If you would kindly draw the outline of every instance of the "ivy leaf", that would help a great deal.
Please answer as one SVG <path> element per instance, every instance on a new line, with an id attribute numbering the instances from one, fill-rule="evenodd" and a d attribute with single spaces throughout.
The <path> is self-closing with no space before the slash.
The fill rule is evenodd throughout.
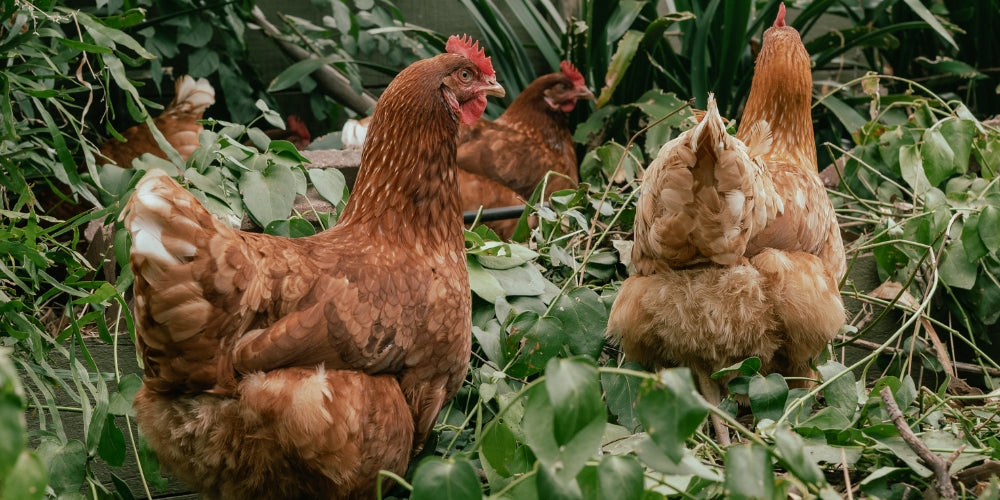
<path id="1" fill-rule="evenodd" d="M 545 386 L 554 411 L 554 435 L 557 443 L 561 446 L 570 441 L 577 433 L 596 419 L 604 420 L 605 408 L 601 395 L 601 388 L 597 368 L 593 361 L 583 357 L 571 358 L 573 359 L 553 358 L 547 363 L 545 371 Z"/>
<path id="2" fill-rule="evenodd" d="M 921 160 L 924 167 L 924 171 L 928 180 L 932 186 L 938 186 L 944 181 L 956 173 L 955 154 L 939 128 L 933 127 L 926 130 L 923 137 L 923 144 L 920 151 Z"/>
<path id="3" fill-rule="evenodd" d="M 412 500 L 481 500 L 483 495 L 478 477 L 474 468 L 468 460 L 462 459 L 452 459 L 448 460 L 432 456 L 422 461 L 414 473 Z"/>
<path id="4" fill-rule="evenodd" d="M 550 316 L 539 316 L 536 312 L 526 311 L 516 316 L 509 327 L 505 355 L 507 359 L 517 358 L 507 371 L 515 377 L 524 377 L 541 371 L 550 359 L 558 355 L 562 350 L 564 343 L 564 335 L 561 322 Z"/>
<path id="5" fill-rule="evenodd" d="M 583 500 L 583 494 L 579 485 L 575 477 L 564 478 L 564 475 L 558 473 L 555 466 L 545 465 L 539 467 L 536 483 L 540 498 L 556 500 Z"/>
<path id="6" fill-rule="evenodd" d="M 708 407 L 695 388 L 690 370 L 683 368 L 660 370 L 657 375 L 657 380 L 644 380 L 641 386 L 637 407 L 639 419 L 652 439 L 667 456 L 675 463 L 679 463 L 684 455 L 684 443 L 700 426 L 708 414 Z"/>
<path id="7" fill-rule="evenodd" d="M 346 181 L 343 174 L 339 169 L 333 168 L 328 168 L 322 169 L 315 168 L 307 170 L 310 180 L 317 191 L 322 197 L 335 206 L 342 201 L 345 193 L 346 185 Z"/>
<path id="8" fill-rule="evenodd" d="M 932 187 L 925 172 L 919 149 L 916 145 L 905 145 L 900 148 L 898 153 L 901 173 L 904 180 L 912 189 L 915 195 L 920 195 Z"/>
<path id="9" fill-rule="evenodd" d="M 475 256 L 467 255 L 467 267 L 469 275 L 470 287 L 473 292 L 480 297 L 492 303 L 505 296 L 504 289 L 496 278 L 482 267 Z"/>
<path id="10" fill-rule="evenodd" d="M 991 252 L 988 249 L 980 236 L 980 213 L 971 212 L 962 225 L 961 240 L 967 257 L 970 262 L 977 262 Z M 997 233 L 997 226 L 982 226 L 988 228 L 986 232 Z"/>
<path id="11" fill-rule="evenodd" d="M 821 486 L 827 483 L 821 470 L 806 452 L 805 444 L 801 436 L 787 429 L 780 429 L 774 434 L 776 448 L 786 468 L 798 478 L 807 483 Z"/>
<path id="12" fill-rule="evenodd" d="M 611 413 L 617 417 L 620 425 L 629 429 L 636 429 L 640 425 L 636 408 L 636 402 L 640 389 L 640 379 L 632 376 L 605 372 L 601 374 L 602 385 L 606 396 L 606 404 Z M 630 362 L 622 366 L 623 368 L 641 371 L 642 367 L 638 363 Z"/>
<path id="13" fill-rule="evenodd" d="M 576 355 L 585 355 L 595 359 L 600 353 L 604 343 L 604 332 L 607 326 L 608 314 L 606 307 L 601 303 L 599 295 L 591 289 L 586 287 L 580 287 L 570 291 L 567 295 L 559 295 L 552 310 L 552 316 L 561 321 L 565 332 L 567 345 L 572 353 Z"/>
<path id="14" fill-rule="evenodd" d="M 778 420 L 783 412 L 789 389 L 785 379 L 778 373 L 772 373 L 766 376 L 754 375 L 750 380 L 748 393 L 751 408 L 755 417 L 759 421 L 765 419 Z"/>
<path id="15" fill-rule="evenodd" d="M 505 425 L 493 425 L 481 438 L 480 454 L 502 477 L 509 477 L 513 474 L 509 469 L 508 465 L 514 460 L 518 445 L 517 439 L 512 431 Z"/>
<path id="16" fill-rule="evenodd" d="M 126 457 L 126 445 L 123 432 L 119 429 L 115 423 L 114 416 L 109 414 L 103 427 L 98 446 L 98 453 L 100 457 L 110 465 L 115 467 L 119 467 L 123 465 Z"/>
<path id="17" fill-rule="evenodd" d="M 941 279 L 950 286 L 957 288 L 968 290 L 974 286 L 978 272 L 978 267 L 976 263 L 970 262 L 961 240 L 953 240 L 947 247 L 940 264 L 939 269 Z"/>
<path id="18" fill-rule="evenodd" d="M 219 64 L 220 60 L 217 52 L 210 50 L 204 46 L 189 54 L 188 61 L 188 73 L 194 78 L 206 77 L 216 72 L 219 68 Z"/>
<path id="19" fill-rule="evenodd" d="M 568 484 L 577 475 L 601 444 L 605 426 L 603 415 L 590 421 L 584 426 L 568 441 L 561 446 L 556 440 L 556 424 L 555 411 L 545 387 L 537 386 L 529 391 L 522 422 L 526 442 L 535 454 L 540 464 L 545 467 L 558 467 L 553 471 L 558 477 L 560 484 Z"/>
<path id="20" fill-rule="evenodd" d="M 979 216 L 979 224 L 984 227 L 993 229 L 986 231 L 978 231 L 979 236 L 990 253 L 996 254 L 1000 247 L 1000 231 L 995 230 L 995 228 L 1000 228 L 1000 209 L 992 205 L 986 205 L 983 209 Z"/>
<path id="21" fill-rule="evenodd" d="M 49 482 L 49 473 L 43 460 L 35 453 L 25 450 L 19 456 L 12 469 L 0 484 L 0 498 L 15 498 L 27 500 L 46 498 L 46 486 Z"/>
<path id="22" fill-rule="evenodd" d="M 239 188 L 249 212 L 259 226 L 266 227 L 275 220 L 287 218 L 291 211 L 295 196 L 294 176 L 288 166 L 278 165 L 269 165 L 262 171 L 252 170 L 244 171 L 239 180 Z"/>
<path id="23" fill-rule="evenodd" d="M 962 119 L 951 117 L 943 120 L 940 124 L 941 135 L 954 153 L 953 163 L 957 172 L 963 174 L 968 171 L 969 162 L 972 150 L 972 144 L 976 135 L 976 130 L 975 123 L 971 120 Z"/>
<path id="24" fill-rule="evenodd" d="M 644 472 L 639 462 L 631 456 L 604 455 L 598 465 L 597 470 L 601 494 L 599 498 L 613 498 L 625 500 L 638 500 L 643 498 Z"/>
<path id="25" fill-rule="evenodd" d="M 726 497 L 737 500 L 746 499 L 758 499 L 775 498 L 773 469 L 771 463 L 771 458 L 766 448 L 752 443 L 733 446 L 726 449 L 725 458 L 725 486 L 727 493 Z"/>
<path id="26" fill-rule="evenodd" d="M 829 361 L 817 367 L 824 381 L 828 380 L 837 375 L 841 374 L 836 380 L 826 386 L 823 392 L 827 404 L 831 407 L 837 408 L 847 419 L 853 419 L 858 407 L 858 397 L 856 379 L 853 372 L 847 370 L 845 366 L 835 361 Z"/>

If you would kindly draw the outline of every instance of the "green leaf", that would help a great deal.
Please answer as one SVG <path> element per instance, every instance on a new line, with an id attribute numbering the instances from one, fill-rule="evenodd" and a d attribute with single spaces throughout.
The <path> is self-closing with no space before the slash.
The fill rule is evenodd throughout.
<path id="1" fill-rule="evenodd" d="M 43 460 L 35 453 L 25 450 L 19 456 L 11 472 L 0 481 L 0 498 L 9 499 L 20 499 L 29 500 L 46 498 L 46 487 L 49 482 L 49 473 Z"/>
<path id="2" fill-rule="evenodd" d="M 414 472 L 412 500 L 481 500 L 483 495 L 478 477 L 473 466 L 467 459 L 444 459 L 432 456 L 423 460 Z"/>
<path id="3" fill-rule="evenodd" d="M 823 393 L 828 406 L 836 408 L 848 419 L 853 419 L 858 407 L 858 396 L 856 379 L 853 372 L 849 371 L 844 365 L 831 360 L 819 366 L 818 370 L 823 380 L 826 381 L 841 373 L 836 380 L 826 386 Z"/>
<path id="4" fill-rule="evenodd" d="M 536 485 L 540 498 L 559 500 L 582 500 L 583 494 L 579 485 L 575 477 L 564 478 L 558 472 L 556 467 L 543 465 L 539 469 L 536 478 Z"/>
<path id="5" fill-rule="evenodd" d="M 711 375 L 714 380 L 729 374 L 735 372 L 745 376 L 752 376 L 757 374 L 762 366 L 761 358 L 755 357 L 751 357 L 719 370 Z"/>
<path id="6" fill-rule="evenodd" d="M 993 230 L 983 231 L 978 231 L 979 236 L 990 253 L 995 254 L 1000 250 L 1000 231 L 995 230 L 995 228 L 1000 228 L 1000 209 L 992 205 L 987 205 L 982 210 L 979 217 L 979 224 L 986 228 L 994 228 Z"/>
<path id="7" fill-rule="evenodd" d="M 777 451 L 781 458 L 783 464 L 789 472 L 808 484 L 822 486 L 827 483 L 821 470 L 805 451 L 804 443 L 801 436 L 787 429 L 779 429 L 774 436 Z"/>
<path id="8" fill-rule="evenodd" d="M 292 217 L 294 218 L 283 220 L 276 220 L 267 225 L 264 229 L 264 233 L 268 234 L 290 238 L 296 238 L 314 235 L 316 232 L 314 226 L 309 221 L 299 217 Z"/>
<path id="9" fill-rule="evenodd" d="M 98 446 L 98 453 L 101 458 L 110 465 L 115 467 L 119 467 L 123 465 L 126 457 L 126 445 L 123 432 L 116 426 L 114 416 L 109 414 L 103 427 Z"/>
<path id="10" fill-rule="evenodd" d="M 556 441 L 560 446 L 566 444 L 581 430 L 586 427 L 595 419 L 603 420 L 605 409 L 601 395 L 601 387 L 596 366 L 593 361 L 582 357 L 572 359 L 554 358 L 547 363 L 545 371 L 545 385 L 554 413 L 554 434 Z"/>
<path id="11" fill-rule="evenodd" d="M 202 47 L 190 54 L 188 58 L 188 72 L 192 77 L 197 78 L 206 77 L 214 73 L 218 70 L 220 61 L 218 53 L 207 48 Z"/>
<path id="12" fill-rule="evenodd" d="M 60 445 L 52 441 L 45 442 L 39 447 L 38 452 L 46 460 L 51 480 L 50 485 L 57 494 L 66 493 L 80 490 L 86 478 L 87 450 L 83 443 L 78 440 L 71 440 L 64 445 Z"/>
<path id="13" fill-rule="evenodd" d="M 528 311 L 517 315 L 508 328 L 509 333 L 505 344 L 506 350 L 505 355 L 507 359 L 517 358 L 507 371 L 515 377 L 524 377 L 541 371 L 546 365 L 550 359 L 556 356 L 562 351 L 564 342 L 564 335 L 561 322 L 550 316 L 541 317 L 536 313 Z"/>
<path id="14" fill-rule="evenodd" d="M 954 50 L 959 50 L 959 46 L 940 22 L 920 0 L 904 0 L 904 3 L 908 6 L 925 22 L 930 25 L 937 34 L 951 45 Z"/>
<path id="15" fill-rule="evenodd" d="M 933 127 L 926 130 L 923 136 L 923 144 L 920 150 L 921 159 L 927 179 L 932 186 L 938 186 L 945 180 L 955 174 L 958 170 L 955 163 L 955 154 L 939 128 Z"/>
<path id="16" fill-rule="evenodd" d="M 585 355 L 595 359 L 600 355 L 604 342 L 604 332 L 607 326 L 608 316 L 608 310 L 601 302 L 598 294 L 588 287 L 579 287 L 557 298 L 551 314 L 562 322 L 566 338 L 566 343 L 572 353 L 576 355 Z"/>
<path id="17" fill-rule="evenodd" d="M 832 112 L 843 125 L 848 132 L 852 134 L 860 130 L 867 124 L 867 120 L 863 117 L 852 107 L 832 95 L 826 95 L 819 102 Z"/>
<path id="18" fill-rule="evenodd" d="M 950 286 L 967 290 L 972 288 L 976 281 L 978 271 L 978 267 L 976 263 L 970 262 L 961 240 L 952 240 L 943 254 L 939 269 L 941 279 Z"/>
<path id="19" fill-rule="evenodd" d="M 925 173 L 919 149 L 916 145 L 905 145 L 899 148 L 899 161 L 901 173 L 904 180 L 912 189 L 915 195 L 919 195 L 925 192 L 932 187 Z"/>
<path id="20" fill-rule="evenodd" d="M 605 77 L 605 84 L 596 100 L 596 107 L 600 108 L 609 102 L 616 89 L 623 79 L 627 70 L 636 54 L 643 37 L 643 33 L 635 30 L 629 30 L 625 34 L 618 42 L 618 46 L 609 64 Z"/>
<path id="21" fill-rule="evenodd" d="M 954 164 L 957 172 L 963 174 L 968 171 L 973 142 L 977 134 L 976 125 L 974 121 L 966 119 L 962 119 L 950 117 L 943 120 L 940 124 L 940 131 L 946 142 L 950 147 L 954 154 Z"/>
<path id="22" fill-rule="evenodd" d="M 961 239 L 969 262 L 976 262 L 990 253 L 988 249 L 980 236 L 980 213 L 971 212 L 962 225 Z M 983 226 L 988 232 L 997 233 L 998 226 Z"/>
<path id="23" fill-rule="evenodd" d="M 638 500 L 643 498 L 644 473 L 642 467 L 636 459 L 630 456 L 604 455 L 597 467 L 601 494 L 599 498 L 613 498 L 621 500 Z"/>
<path id="24" fill-rule="evenodd" d="M 727 492 L 727 498 L 738 500 L 745 499 L 766 499 L 775 498 L 774 483 L 775 479 L 771 462 L 771 458 L 766 447 L 751 443 L 727 447 L 725 454 L 725 485 Z"/>
<path id="25" fill-rule="evenodd" d="M 555 467 L 560 484 L 568 484 L 579 472 L 594 454 L 601 444 L 605 426 L 604 418 L 594 418 L 565 444 L 559 445 L 556 440 L 555 419 L 554 410 L 545 387 L 537 386 L 529 391 L 523 422 L 523 427 L 526 442 L 535 454 L 540 464 L 546 467 Z"/>
<path id="26" fill-rule="evenodd" d="M 491 274 L 484 269 L 475 256 L 467 255 L 467 266 L 469 277 L 470 287 L 473 293 L 494 304 L 498 299 L 505 297 L 505 292 L 499 281 Z"/>
<path id="27" fill-rule="evenodd" d="M 783 413 L 788 393 L 788 385 L 780 373 L 772 373 L 766 376 L 754 375 L 750 380 L 748 394 L 750 401 L 750 405 L 755 417 L 759 421 L 765 419 L 778 420 Z"/>
<path id="28" fill-rule="evenodd" d="M 605 372 L 601 374 L 602 385 L 606 396 L 606 404 L 611 413 L 617 417 L 620 425 L 631 430 L 636 430 L 640 425 L 636 408 L 636 402 L 640 391 L 641 379 L 633 376 Z M 622 368 L 643 371 L 642 367 L 638 363 L 630 362 L 622 366 Z"/>
<path id="29" fill-rule="evenodd" d="M 23 392 L 17 372 L 6 351 L 0 350 L 0 478 L 5 477 L 8 471 L 12 470 L 22 458 L 22 454 L 26 441 Z"/>
<path id="30" fill-rule="evenodd" d="M 541 295 L 545 290 L 545 286 L 548 281 L 535 266 L 529 263 L 524 264 L 510 269 L 487 269 L 487 272 L 493 276 L 500 284 L 503 289 L 506 296 L 534 296 Z"/>
<path id="31" fill-rule="evenodd" d="M 675 463 L 679 463 L 684 455 L 684 443 L 700 426 L 708 414 L 708 407 L 695 388 L 690 370 L 683 368 L 662 370 L 657 373 L 657 380 L 644 380 L 641 385 L 637 408 L 639 419 L 650 436 L 663 452 Z"/>
<path id="32" fill-rule="evenodd" d="M 132 402 L 137 392 L 142 386 L 142 379 L 136 374 L 130 373 L 123 376 L 120 380 L 118 385 L 117 392 L 111 394 L 108 412 L 111 415 L 121 416 L 122 415 L 133 415 L 132 406 Z"/>
<path id="33" fill-rule="evenodd" d="M 295 197 L 294 178 L 291 171 L 288 167 L 280 165 L 269 165 L 263 171 L 251 170 L 242 172 L 239 181 L 239 188 L 243 196 L 244 201 L 250 214 L 258 225 L 265 227 L 275 220 L 287 218 L 291 210 Z"/>
<path id="34" fill-rule="evenodd" d="M 299 61 L 289 66 L 280 73 L 273 79 L 268 88 L 268 92 L 277 92 L 291 87 L 298 84 L 309 75 L 321 68 L 335 62 L 340 62 L 344 60 L 340 57 L 331 57 L 324 58 L 312 58 Z"/>
<path id="35" fill-rule="evenodd" d="M 513 474 L 509 469 L 509 464 L 514 460 L 519 444 L 513 432 L 505 425 L 493 425 L 489 429 L 481 438 L 480 452 L 483 458 L 503 477 L 509 477 Z"/>
<path id="36" fill-rule="evenodd" d="M 532 261 L 538 257 L 538 253 L 522 245 L 510 243 L 502 245 L 497 249 L 496 254 L 481 254 L 477 256 L 481 264 L 486 268 L 500 270 L 510 269 Z"/>

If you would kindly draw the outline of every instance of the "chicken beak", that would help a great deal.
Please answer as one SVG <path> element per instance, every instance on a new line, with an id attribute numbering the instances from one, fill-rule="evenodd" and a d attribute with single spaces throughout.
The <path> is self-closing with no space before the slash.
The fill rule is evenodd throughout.
<path id="1" fill-rule="evenodd" d="M 486 77 L 485 81 L 486 85 L 481 88 L 482 92 L 487 95 L 496 97 L 501 98 L 505 96 L 505 91 L 501 85 L 496 80 L 495 76 Z"/>
<path id="2" fill-rule="evenodd" d="M 578 87 L 576 96 L 578 99 L 591 100 L 595 99 L 593 92 L 589 88 L 585 87 Z"/>

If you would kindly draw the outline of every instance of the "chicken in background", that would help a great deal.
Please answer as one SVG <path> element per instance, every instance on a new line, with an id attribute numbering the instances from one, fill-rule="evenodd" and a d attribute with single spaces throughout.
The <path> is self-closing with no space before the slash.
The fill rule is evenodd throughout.
<path id="1" fill-rule="evenodd" d="M 193 151 L 199 147 L 199 135 L 204 129 L 200 121 L 203 117 L 204 111 L 215 102 L 215 90 L 204 77 L 197 80 L 188 75 L 183 75 L 175 81 L 175 97 L 153 121 L 156 127 L 179 154 L 182 160 L 186 161 Z M 133 160 L 146 152 L 165 159 L 167 155 L 155 140 L 152 133 L 144 122 L 125 130 L 121 135 L 127 140 L 123 142 L 113 138 L 106 141 L 100 147 L 101 154 L 122 168 L 131 168 Z"/>
<path id="2" fill-rule="evenodd" d="M 754 355 L 762 360 L 762 373 L 778 372 L 791 378 L 789 386 L 807 386 L 816 375 L 811 364 L 846 321 L 838 285 L 845 272 L 845 254 L 834 210 L 818 174 L 810 107 L 812 83 L 809 57 L 796 30 L 785 25 L 785 9 L 781 3 L 774 25 L 765 32 L 744 114 L 736 138 L 727 134 L 713 97 L 709 97 L 708 110 L 700 124 L 664 145 L 645 173 L 637 209 L 632 259 L 636 271 L 623 284 L 610 313 L 607 336 L 621 343 L 626 358 L 652 369 L 679 365 L 689 367 L 703 395 L 716 406 L 725 394 L 729 378 L 712 380 L 712 373 Z M 728 429 L 714 413 L 712 420 L 719 442 L 729 444 Z"/>
<path id="3" fill-rule="evenodd" d="M 363 145 L 366 137 L 369 125 L 371 121 L 371 117 L 364 117 L 360 119 L 348 119 L 342 127 L 341 138 L 342 149 L 356 148 L 360 149 Z"/>
<path id="4" fill-rule="evenodd" d="M 268 129 L 263 132 L 272 140 L 284 140 L 290 142 L 295 146 L 297 150 L 304 150 L 311 144 L 311 135 L 304 121 L 297 115 L 288 115 L 285 129 Z"/>
<path id="5" fill-rule="evenodd" d="M 482 118 L 472 126 L 462 128 L 458 153 L 458 164 L 461 171 L 463 209 L 476 210 L 481 206 L 488 208 L 521 204 L 530 197 L 537 186 L 550 170 L 563 176 L 550 175 L 546 194 L 562 189 L 575 187 L 580 180 L 574 142 L 565 115 L 572 111 L 580 99 L 593 99 L 593 93 L 588 89 L 581 73 L 567 60 L 560 64 L 561 71 L 541 76 L 525 88 L 499 118 L 492 122 Z M 488 224 L 504 239 L 510 238 L 517 220 L 492 222 Z"/>
<path id="6" fill-rule="evenodd" d="M 447 53 L 411 64 L 392 81 L 376 106 L 354 191 L 337 226 L 310 237 L 291 239 L 232 230 L 213 217 L 198 201 L 163 172 L 151 170 L 140 180 L 122 215 L 131 238 L 138 348 L 144 362 L 144 385 L 135 398 L 136 420 L 163 464 L 207 498 L 373 498 L 380 469 L 403 475 L 411 457 L 422 448 L 443 405 L 454 396 L 465 378 L 471 351 L 471 303 L 455 162 L 459 122 L 471 125 L 483 114 L 488 95 L 504 96 L 489 59 L 472 39 L 453 37 L 447 42 Z"/>

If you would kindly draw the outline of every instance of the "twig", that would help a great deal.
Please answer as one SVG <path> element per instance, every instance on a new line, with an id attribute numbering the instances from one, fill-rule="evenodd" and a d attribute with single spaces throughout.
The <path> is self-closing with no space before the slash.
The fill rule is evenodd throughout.
<path id="1" fill-rule="evenodd" d="M 890 387 L 886 386 L 879 393 L 892 422 L 897 429 L 900 435 L 909 448 L 914 451 L 933 472 L 937 482 L 937 488 L 941 497 L 945 499 L 957 499 L 957 495 L 953 485 L 948 470 L 951 462 L 957 455 L 953 455 L 947 461 L 935 454 L 914 434 L 905 420 L 904 415 L 895 401 Z M 963 447 L 958 450 L 959 454 Z"/>
<path id="2" fill-rule="evenodd" d="M 972 373 L 994 377 L 1000 377 L 1000 369 L 977 365 L 970 363 L 955 361 L 951 361 L 956 371 Z M 872 351 L 883 345 L 878 343 L 859 339 L 853 339 L 845 335 L 838 335 L 835 339 L 836 342 L 841 342 L 848 345 L 867 350 Z M 893 354 L 897 354 L 903 352 L 899 349 L 891 346 L 886 346 L 884 351 Z"/>
<path id="3" fill-rule="evenodd" d="M 329 65 L 324 65 L 311 74 L 329 95 L 342 104 L 359 114 L 366 115 L 375 104 L 375 99 L 366 93 L 358 93 L 353 90 L 347 77 L 340 73 Z M 308 59 L 313 57 L 309 52 L 294 44 L 281 39 L 281 33 L 274 25 L 269 22 L 260 8 L 255 6 L 251 12 L 254 19 L 261 28 L 264 34 L 273 39 L 278 46 L 290 57 L 297 61 Z"/>

